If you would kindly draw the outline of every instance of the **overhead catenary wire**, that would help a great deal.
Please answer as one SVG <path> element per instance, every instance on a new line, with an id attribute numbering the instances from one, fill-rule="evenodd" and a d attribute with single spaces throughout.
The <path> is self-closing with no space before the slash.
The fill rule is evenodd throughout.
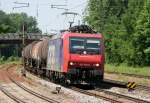
<path id="1" fill-rule="evenodd" d="M 70 10 L 72 10 L 80 7 L 87 3 L 87 1 L 82 3 L 81 3 L 69 9 Z"/>
<path id="2" fill-rule="evenodd" d="M 21 6 L 16 6 L 12 8 L 14 9 L 27 7 L 29 7 L 29 5 L 31 4 L 27 3 L 15 2 L 13 3 Z"/>

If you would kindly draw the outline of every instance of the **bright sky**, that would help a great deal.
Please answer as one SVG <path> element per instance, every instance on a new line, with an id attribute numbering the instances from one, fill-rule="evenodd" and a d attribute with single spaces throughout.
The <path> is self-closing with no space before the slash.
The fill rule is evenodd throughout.
<path id="1" fill-rule="evenodd" d="M 68 14 L 68 17 L 61 15 L 61 14 L 66 11 L 62 9 L 61 10 L 59 9 L 51 8 L 51 5 L 62 5 L 67 4 L 67 7 L 64 7 L 70 9 L 69 11 L 79 13 L 80 15 L 81 16 L 76 16 L 74 25 L 75 24 L 78 24 L 78 21 L 81 20 L 83 14 L 82 14 L 85 10 L 86 5 L 88 0 L 0 0 L 0 10 L 2 10 L 8 13 L 13 13 L 18 12 L 16 13 L 24 12 L 31 16 L 36 17 L 36 18 L 38 21 L 38 26 L 41 30 L 42 28 L 43 33 L 47 32 L 49 33 L 53 31 L 51 30 L 58 30 L 63 29 L 68 27 L 68 20 L 69 22 L 71 18 Z M 29 7 L 22 8 L 12 9 L 13 7 L 22 6 L 22 5 L 15 4 L 16 1 L 20 3 L 28 3 L 30 4 Z"/>

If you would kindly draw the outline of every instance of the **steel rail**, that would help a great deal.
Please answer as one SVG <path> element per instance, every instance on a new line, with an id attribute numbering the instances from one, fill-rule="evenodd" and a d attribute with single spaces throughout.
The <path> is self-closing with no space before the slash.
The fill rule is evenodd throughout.
<path id="1" fill-rule="evenodd" d="M 112 85 L 116 85 L 124 87 L 126 87 L 127 83 L 126 82 L 116 81 L 117 80 L 104 79 L 103 83 L 104 83 Z M 134 88 L 138 90 L 141 89 L 139 90 L 143 89 L 142 90 L 150 91 L 150 86 L 140 85 L 142 84 L 136 84 L 138 85 Z"/>
<path id="2" fill-rule="evenodd" d="M 120 94 L 108 91 L 100 90 L 99 88 L 99 91 L 98 90 L 97 88 L 97 92 L 101 92 L 105 93 L 106 94 L 112 96 L 110 95 L 117 97 L 119 97 L 123 99 L 133 101 L 139 103 L 149 103 L 149 101 L 144 100 L 132 97 Z M 79 91 L 78 92 L 92 96 L 94 96 L 105 100 L 108 101 L 115 103 L 125 103 L 123 102 L 118 100 L 103 96 L 99 94 L 92 93 L 85 90 L 73 87 L 71 87 L 69 88 L 75 91 Z M 116 81 L 112 80 L 104 79 L 103 83 L 106 83 L 106 80 L 108 84 L 109 83 L 111 85 L 116 85 L 122 87 L 126 87 L 126 83 L 124 82 Z M 139 84 L 138 87 L 140 86 Z"/>
<path id="3" fill-rule="evenodd" d="M 136 98 L 130 96 L 124 95 L 110 91 L 109 91 L 102 89 L 98 88 L 94 90 L 96 91 L 106 93 L 106 94 L 115 96 L 121 98 L 125 99 L 136 102 L 137 103 L 150 103 L 150 102 L 142 99 Z"/>
<path id="4" fill-rule="evenodd" d="M 8 73 L 8 69 L 7 69 L 7 72 L 9 75 L 7 75 L 9 77 L 10 80 L 18 86 L 29 93 L 50 103 L 62 103 L 55 100 L 40 94 L 36 92 L 35 92 L 22 85 L 24 86 L 10 77 L 10 74 Z"/>
<path id="5" fill-rule="evenodd" d="M 127 76 L 136 77 L 141 78 L 145 78 L 150 79 L 150 76 L 140 75 L 135 74 L 123 73 L 113 72 L 105 71 L 106 73 L 113 74 L 121 74 Z"/>
<path id="6" fill-rule="evenodd" d="M 1 86 L 0 85 L 0 90 L 6 95 L 13 100 L 18 103 L 28 103 L 18 98 L 9 92 Z"/>
<path id="7" fill-rule="evenodd" d="M 109 96 L 114 96 L 120 98 L 130 101 L 138 103 L 150 103 L 149 101 L 144 100 L 137 98 L 132 97 L 120 94 L 114 92 L 108 91 L 101 89 L 97 88 L 96 90 L 95 88 L 95 91 L 101 93 L 99 92 L 104 93 L 108 96 L 106 96 L 99 94 L 87 91 L 79 88 L 73 87 L 71 87 L 72 90 L 77 91 L 81 93 L 86 94 L 91 96 L 95 96 L 95 97 L 103 99 L 107 101 L 109 101 L 113 103 L 124 103 L 124 102 L 120 100 L 116 100 L 114 97 L 114 99 Z"/>
<path id="8" fill-rule="evenodd" d="M 26 103 L 26 102 L 18 98 L 8 91 L 0 84 L 0 90 L 6 95 L 13 100 L 18 103 Z M 8 67 L 3 66 L 0 68 L 6 68 L 7 69 L 15 65 L 12 65 Z"/>
<path id="9" fill-rule="evenodd" d="M 85 90 L 79 88 L 73 87 L 72 87 L 69 89 L 76 91 L 87 95 L 92 96 L 103 99 L 103 100 L 110 101 L 112 103 L 124 103 L 122 102 L 111 98 L 98 94 L 89 92 Z"/>
<path id="10" fill-rule="evenodd" d="M 137 85 L 136 89 L 141 90 L 143 90 L 150 91 L 150 87 L 148 86 L 141 85 Z"/>

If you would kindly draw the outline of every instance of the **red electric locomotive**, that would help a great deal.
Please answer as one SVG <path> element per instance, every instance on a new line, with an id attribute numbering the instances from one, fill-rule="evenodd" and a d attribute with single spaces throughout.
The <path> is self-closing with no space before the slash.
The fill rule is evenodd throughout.
<path id="1" fill-rule="evenodd" d="M 53 37 L 48 39 L 44 39 L 36 43 L 33 43 L 28 46 L 24 48 L 23 53 L 24 62 L 25 68 L 36 73 L 41 75 L 46 76 L 51 79 L 61 81 L 59 82 L 64 82 L 76 84 L 89 83 L 94 83 L 98 82 L 103 79 L 104 71 L 104 42 L 102 34 L 100 34 L 96 33 L 87 27 L 88 26 L 76 26 L 71 28 L 67 31 L 63 32 L 62 33 L 58 35 L 54 35 Z"/>

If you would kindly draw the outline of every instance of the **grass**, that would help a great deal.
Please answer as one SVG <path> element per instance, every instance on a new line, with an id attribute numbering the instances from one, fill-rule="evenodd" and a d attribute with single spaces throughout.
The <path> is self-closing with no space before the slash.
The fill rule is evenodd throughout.
<path id="1" fill-rule="evenodd" d="M 116 66 L 109 64 L 105 64 L 105 71 L 107 72 L 111 72 L 124 73 L 134 74 L 141 75 L 150 76 L 150 67 L 131 67 L 124 65 Z"/>
<path id="2" fill-rule="evenodd" d="M 5 65 L 8 64 L 21 64 L 21 61 L 5 61 L 2 63 L 0 63 L 0 65 L 5 64 Z"/>
<path id="3" fill-rule="evenodd" d="M 6 59 L 3 57 L 0 58 L 0 65 L 5 64 L 21 64 L 21 58 L 17 57 L 14 57 L 12 56 Z"/>

